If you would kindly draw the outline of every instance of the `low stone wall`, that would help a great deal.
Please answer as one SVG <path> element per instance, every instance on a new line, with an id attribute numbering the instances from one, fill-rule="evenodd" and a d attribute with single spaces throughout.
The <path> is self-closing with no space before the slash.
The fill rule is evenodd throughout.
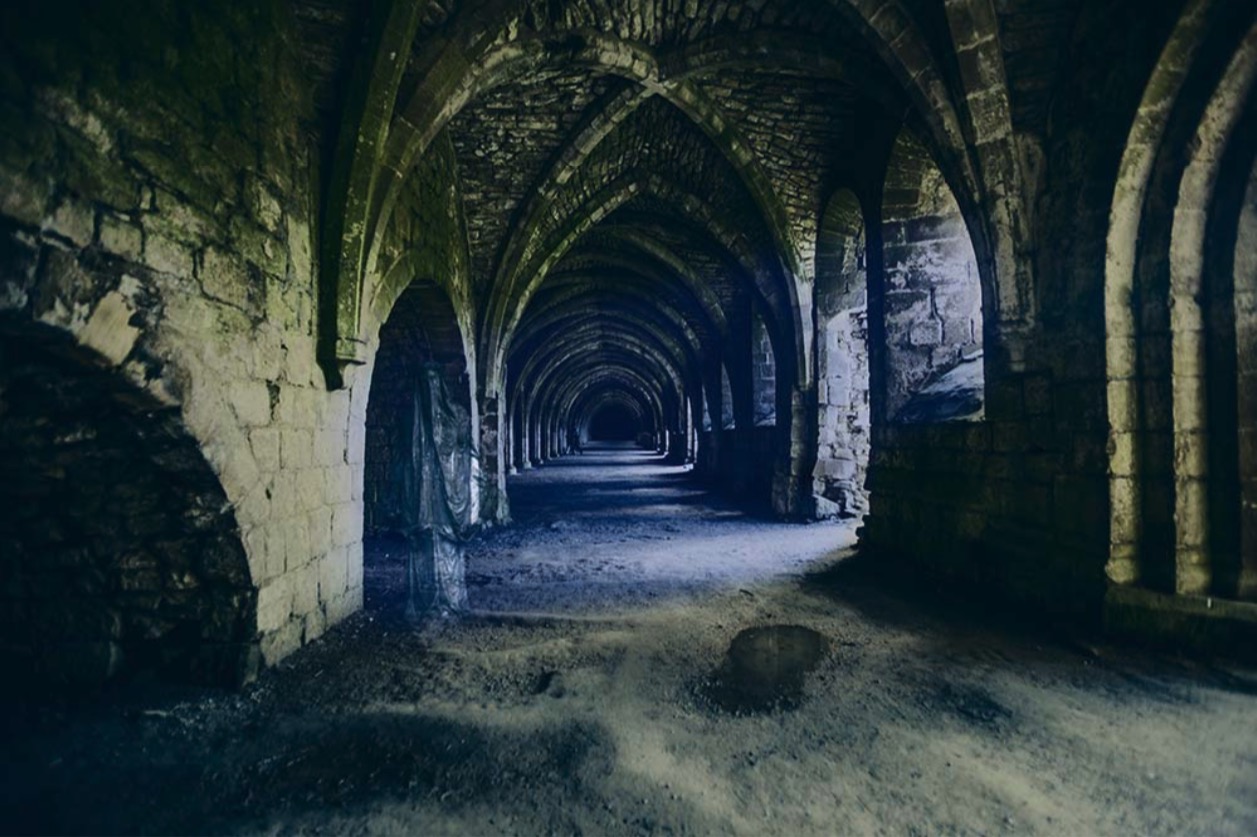
<path id="1" fill-rule="evenodd" d="M 1082 411 L 1076 397 L 1082 390 L 1073 384 L 1054 389 L 1044 376 L 1011 376 L 995 386 L 988 386 L 988 406 L 1001 418 L 927 425 L 891 425 L 874 428 L 868 487 L 872 503 L 861 543 L 874 554 L 909 559 L 917 571 L 972 583 L 1057 616 L 1098 621 L 1106 588 L 1104 573 L 1108 508 L 1103 435 L 1072 433 L 1057 423 L 1052 412 L 1068 404 L 1068 413 L 1076 419 Z"/>

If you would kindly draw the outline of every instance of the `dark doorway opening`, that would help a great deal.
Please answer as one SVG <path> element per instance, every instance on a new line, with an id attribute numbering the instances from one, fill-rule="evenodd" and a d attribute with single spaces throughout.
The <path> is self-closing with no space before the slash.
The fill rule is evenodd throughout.
<path id="1" fill-rule="evenodd" d="M 117 676 L 154 675 L 173 681 L 234 685 L 249 679 L 258 667 L 256 597 L 234 513 L 212 468 L 183 426 L 179 409 L 160 402 L 109 367 L 104 359 L 51 329 L 9 329 L 0 324 L 0 568 L 4 591 L 0 599 L 0 662 L 18 675 L 0 691 L 65 692 L 94 688 Z"/>
<path id="2" fill-rule="evenodd" d="M 464 597 L 459 534 L 473 523 L 478 513 L 472 495 L 474 454 L 471 397 L 464 344 L 453 307 L 443 289 L 433 282 L 415 281 L 400 294 L 380 332 L 367 408 L 364 466 L 364 596 L 366 609 L 410 618 L 461 606 Z M 448 469 L 461 475 L 452 480 Z"/>
<path id="3" fill-rule="evenodd" d="M 593 441 L 634 441 L 642 429 L 638 420 L 626 407 L 616 404 L 609 404 L 600 408 L 592 417 L 590 423 L 589 438 Z"/>

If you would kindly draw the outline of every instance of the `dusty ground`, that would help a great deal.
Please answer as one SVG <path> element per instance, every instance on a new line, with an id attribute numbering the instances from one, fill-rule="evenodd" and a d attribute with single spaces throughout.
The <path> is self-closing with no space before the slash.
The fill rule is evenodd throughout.
<path id="1" fill-rule="evenodd" d="M 474 618 L 411 630 L 400 617 L 400 575 L 386 545 L 374 551 L 368 572 L 368 609 L 238 694 L 131 684 L 87 706 L 7 707 L 0 763 L 0 827 L 7 831 L 548 834 L 838 833 L 1257 834 L 1257 675 L 1061 640 L 971 614 L 973 606 L 889 591 L 847 556 L 854 532 L 841 525 L 792 526 L 752 520 L 694 488 L 683 474 L 637 452 L 616 451 L 563 460 L 514 479 L 512 493 L 518 524 L 478 541 L 468 558 Z M 713 703 L 710 682 L 739 630 L 767 624 L 812 628 L 827 640 L 828 651 L 806 679 L 796 708 L 733 714 Z"/>

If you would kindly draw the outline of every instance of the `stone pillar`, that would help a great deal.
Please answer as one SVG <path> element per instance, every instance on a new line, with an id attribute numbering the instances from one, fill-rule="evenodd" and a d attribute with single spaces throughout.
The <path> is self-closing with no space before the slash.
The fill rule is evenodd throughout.
<path id="1" fill-rule="evenodd" d="M 503 458 L 501 425 L 502 417 L 499 411 L 499 400 L 496 395 L 486 395 L 482 399 L 480 455 L 484 479 L 482 483 L 481 506 L 482 520 L 501 523 L 509 520 L 509 509 L 505 487 L 505 470 Z"/>
<path id="2" fill-rule="evenodd" d="M 508 476 L 517 473 L 515 450 L 515 428 L 513 420 L 514 409 L 508 408 L 504 411 L 503 422 L 503 454 Z"/>
<path id="3" fill-rule="evenodd" d="M 527 470 L 532 468 L 532 447 L 529 429 L 528 412 L 525 405 L 521 405 L 520 413 L 519 426 L 520 462 L 518 467 L 522 470 Z"/>
<path id="4" fill-rule="evenodd" d="M 686 462 L 687 453 L 685 440 L 686 436 L 682 432 L 676 431 L 669 431 L 668 436 L 668 454 L 666 460 L 668 464 L 680 465 Z"/>
<path id="5" fill-rule="evenodd" d="M 814 388 L 793 387 L 791 393 L 789 424 L 785 428 L 779 423 L 779 430 L 785 430 L 779 441 L 785 448 L 778 454 L 774 470 L 772 505 L 775 514 L 786 517 L 801 517 L 810 515 L 812 478 L 815 462 L 815 418 L 817 410 L 816 392 Z"/>

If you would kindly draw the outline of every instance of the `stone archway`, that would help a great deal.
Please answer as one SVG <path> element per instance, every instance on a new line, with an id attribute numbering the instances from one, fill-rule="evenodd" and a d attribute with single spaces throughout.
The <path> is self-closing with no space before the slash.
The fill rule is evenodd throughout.
<path id="1" fill-rule="evenodd" d="M 907 129 L 897 139 L 889 163 L 882 204 L 883 283 L 882 329 L 885 346 L 881 371 L 883 415 L 876 418 L 898 423 L 921 423 L 980 418 L 984 415 L 983 334 L 983 296 L 973 244 L 956 198 L 928 149 Z"/>
<path id="2" fill-rule="evenodd" d="M 62 333 L 29 326 L 19 329 L 0 328 L 0 521 L 0 575 L 5 581 L 0 603 L 0 652 L 14 663 L 6 670 L 29 673 L 14 688 L 67 688 L 98 685 L 114 677 L 150 672 L 172 680 L 231 685 L 250 679 L 258 669 L 257 598 L 232 506 L 195 440 L 184 429 L 178 408 L 158 403 Z"/>
<path id="3" fill-rule="evenodd" d="M 440 396 L 453 402 L 445 405 L 466 424 L 460 431 L 469 441 L 474 439 L 472 396 L 465 344 L 451 301 L 442 288 L 431 282 L 415 281 L 401 293 L 379 333 L 366 412 L 363 492 L 365 593 L 368 607 L 380 605 L 380 599 L 398 590 L 408 554 L 411 520 L 407 507 L 435 488 L 416 462 L 415 422 L 421 378 L 433 371 L 441 383 Z M 455 488 L 469 491 L 468 526 L 478 519 L 477 493 L 473 488 L 476 479 L 475 452 L 470 446 L 463 452 L 472 484 Z"/>

